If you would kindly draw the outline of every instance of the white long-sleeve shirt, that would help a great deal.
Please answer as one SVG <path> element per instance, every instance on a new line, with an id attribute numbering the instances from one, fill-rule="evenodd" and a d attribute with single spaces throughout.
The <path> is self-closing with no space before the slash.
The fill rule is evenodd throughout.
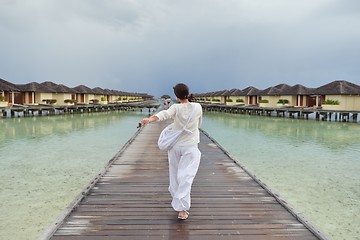
<path id="1" fill-rule="evenodd" d="M 199 144 L 200 140 L 199 128 L 201 127 L 202 119 L 202 106 L 198 103 L 192 103 L 188 103 L 176 104 L 171 105 L 169 109 L 160 111 L 159 113 L 155 114 L 159 119 L 159 121 L 163 121 L 169 119 L 174 119 L 174 129 L 182 129 L 186 123 L 190 114 L 191 114 L 193 108 L 195 108 L 195 111 L 190 121 L 186 127 L 193 133 L 186 133 L 182 135 L 176 144 L 177 146 L 186 145 Z"/>

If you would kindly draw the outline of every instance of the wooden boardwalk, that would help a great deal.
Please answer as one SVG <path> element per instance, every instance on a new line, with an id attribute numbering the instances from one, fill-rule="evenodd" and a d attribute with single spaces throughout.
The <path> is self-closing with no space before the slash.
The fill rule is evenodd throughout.
<path id="1" fill-rule="evenodd" d="M 44 234 L 40 239 L 63 240 L 67 239 L 82 240 L 101 240 L 114 239 L 141 240 L 145 239 L 156 240 L 162 239 L 177 240 L 187 240 L 200 239 L 204 240 L 233 239 L 251 240 L 264 239 L 278 240 L 289 239 L 294 240 L 329 239 L 325 235 L 301 217 L 297 216 L 291 208 L 280 204 L 282 200 L 267 191 L 268 189 L 251 176 L 241 167 L 213 140 L 206 133 L 202 132 L 200 147 L 202 154 L 201 164 L 192 189 L 192 205 L 189 219 L 185 221 L 177 220 L 177 214 L 170 206 L 171 198 L 167 190 L 168 184 L 167 153 L 157 149 L 156 141 L 160 131 L 164 127 L 164 123 L 153 123 L 140 130 L 113 159 L 101 175 L 90 184 L 83 194 L 64 213 Z"/>

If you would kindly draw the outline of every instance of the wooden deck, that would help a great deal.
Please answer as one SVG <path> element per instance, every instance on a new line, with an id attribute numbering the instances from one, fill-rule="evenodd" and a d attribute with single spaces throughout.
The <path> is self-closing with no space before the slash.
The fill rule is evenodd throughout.
<path id="1" fill-rule="evenodd" d="M 168 184 L 167 153 L 157 149 L 156 141 L 160 131 L 164 127 L 164 123 L 153 123 L 140 130 L 109 163 L 108 167 L 104 171 L 64 213 L 44 234 L 40 239 L 63 240 L 68 239 L 81 240 L 114 239 L 141 240 L 145 239 L 154 240 L 164 239 L 177 240 L 203 239 L 201 240 L 236 239 L 248 240 L 267 239 L 279 240 L 288 239 L 294 240 L 329 239 L 289 207 L 282 200 L 270 193 L 266 186 L 251 176 L 241 167 L 213 140 L 206 133 L 202 132 L 200 148 L 202 155 L 200 169 L 195 179 L 192 191 L 192 205 L 189 219 L 185 221 L 177 220 L 177 214 L 170 206 L 171 198 L 167 190 Z"/>

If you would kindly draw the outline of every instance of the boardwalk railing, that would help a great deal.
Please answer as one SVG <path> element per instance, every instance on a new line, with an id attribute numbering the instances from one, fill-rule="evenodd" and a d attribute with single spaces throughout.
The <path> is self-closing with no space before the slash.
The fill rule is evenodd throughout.
<path id="1" fill-rule="evenodd" d="M 192 239 L 216 240 L 221 239 L 241 239 L 249 240 L 266 239 L 277 240 L 290 239 L 294 240 L 330 239 L 282 199 L 271 191 L 267 186 L 249 172 L 235 160 L 213 139 L 205 132 L 201 131 L 201 142 L 199 146 L 202 153 L 201 164 L 193 185 L 192 194 L 192 206 L 190 210 L 190 218 L 185 221 L 177 220 L 177 213 L 170 207 L 171 197 L 167 190 L 168 186 L 168 174 L 167 153 L 160 151 L 157 147 L 157 137 L 167 123 L 152 123 L 139 130 L 109 163 L 101 174 L 96 177 L 83 192 L 48 229 L 40 239 L 62 240 L 67 239 L 118 239 L 137 240 L 148 239 L 152 240 L 165 239 L 177 240 Z"/>

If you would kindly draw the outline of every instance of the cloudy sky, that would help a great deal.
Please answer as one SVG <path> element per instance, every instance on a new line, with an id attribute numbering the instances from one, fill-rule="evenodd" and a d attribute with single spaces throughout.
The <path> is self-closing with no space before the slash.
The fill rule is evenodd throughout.
<path id="1" fill-rule="evenodd" d="M 172 87 L 178 82 L 183 82 L 188 84 L 192 92 L 197 93 L 236 88 L 242 89 L 251 86 L 262 89 L 282 83 L 292 85 L 299 84 L 315 88 L 341 78 L 360 85 L 360 1 L 356 0 L 187 0 L 15 0 L 0 0 L 0 77 L 14 83 L 22 83 L 51 81 L 73 87 L 83 84 L 92 88 L 99 87 L 127 91 L 148 93 L 155 96 L 166 94 L 172 95 Z"/>

